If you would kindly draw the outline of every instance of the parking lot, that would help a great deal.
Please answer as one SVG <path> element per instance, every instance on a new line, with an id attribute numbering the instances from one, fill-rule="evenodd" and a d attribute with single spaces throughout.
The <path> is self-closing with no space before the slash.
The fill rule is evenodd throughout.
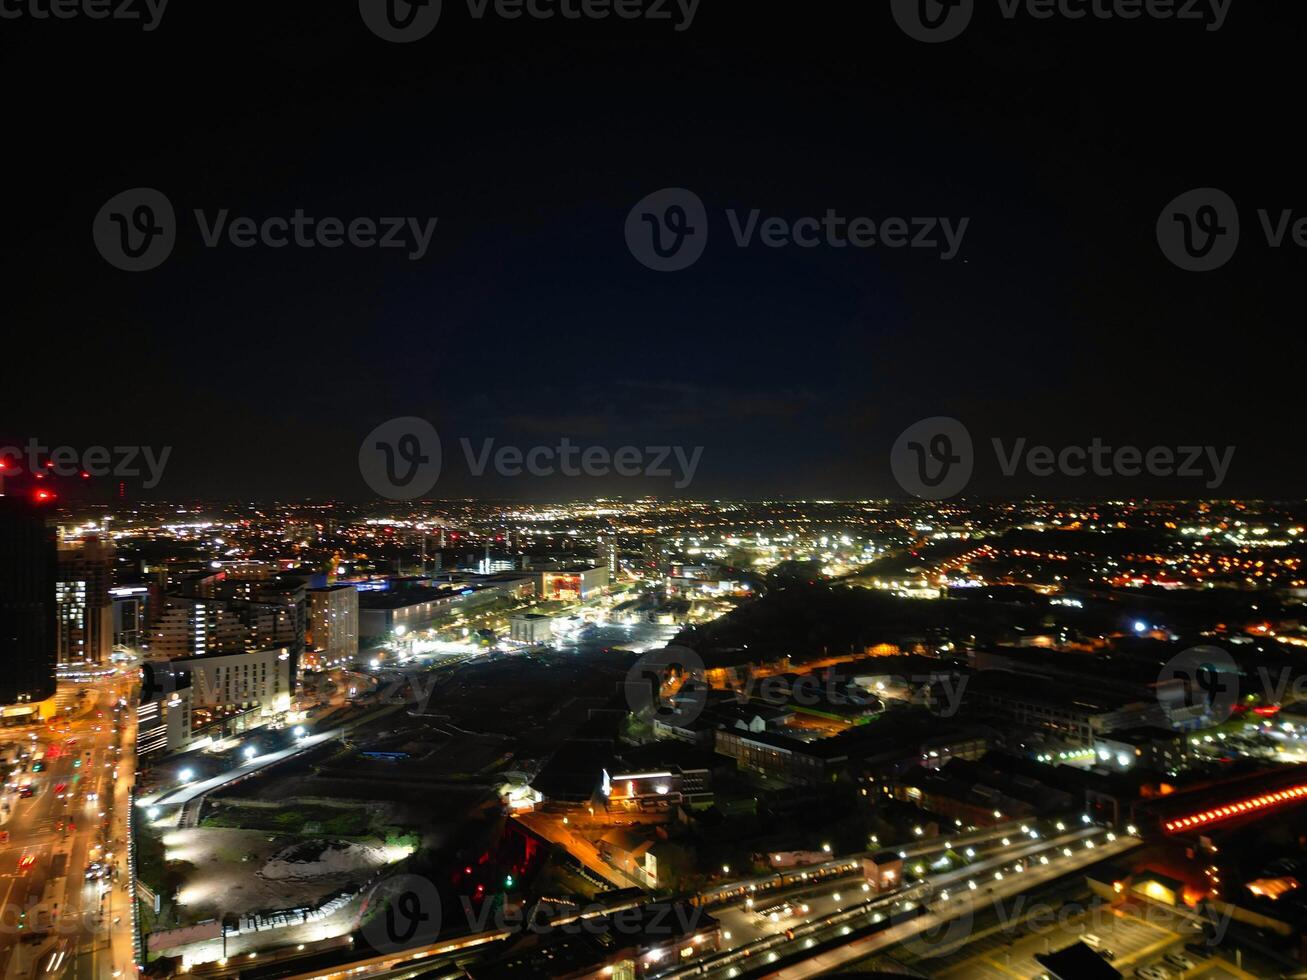
<path id="1" fill-rule="evenodd" d="M 1101 947 L 1111 950 L 1115 955 L 1112 965 L 1125 975 L 1130 976 L 1136 967 L 1156 961 L 1165 953 L 1192 939 L 1194 930 L 1178 916 L 1168 916 L 1155 906 L 1148 909 L 1147 920 L 1132 913 L 1139 910 L 1102 907 L 1087 913 L 1081 912 L 1074 915 L 1012 915 L 1010 931 L 998 927 L 985 934 L 978 934 L 958 952 L 930 963 L 931 976 L 963 979 L 1008 980 L 1013 977 L 1039 977 L 1045 970 L 1033 957 L 1068 946 L 1088 933 L 1099 937 Z"/>

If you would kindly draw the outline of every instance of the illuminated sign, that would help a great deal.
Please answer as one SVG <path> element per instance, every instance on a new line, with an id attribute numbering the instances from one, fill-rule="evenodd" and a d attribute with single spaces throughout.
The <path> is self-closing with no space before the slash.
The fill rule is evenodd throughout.
<path id="1" fill-rule="evenodd" d="M 1289 802 L 1307 798 L 1307 783 L 1280 791 L 1257 796 L 1223 806 L 1215 807 L 1188 816 L 1164 822 L 1164 829 L 1169 833 L 1191 829 L 1263 809 L 1285 802 Z"/>

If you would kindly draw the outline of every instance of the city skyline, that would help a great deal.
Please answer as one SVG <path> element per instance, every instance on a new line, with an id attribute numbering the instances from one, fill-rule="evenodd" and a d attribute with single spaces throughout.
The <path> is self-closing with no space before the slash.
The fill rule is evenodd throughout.
<path id="1" fill-rule="evenodd" d="M 7 303 L 0 420 L 0 980 L 803 980 L 824 976 L 907 976 L 945 980 L 1253 980 L 1303 976 L 1307 947 L 1307 499 L 1300 316 L 1307 222 L 1295 133 L 1307 6 L 1222 0 L 907 0 L 819 5 L 709 0 L 232 0 L 0 0 L 8 189 L 0 234 Z"/>

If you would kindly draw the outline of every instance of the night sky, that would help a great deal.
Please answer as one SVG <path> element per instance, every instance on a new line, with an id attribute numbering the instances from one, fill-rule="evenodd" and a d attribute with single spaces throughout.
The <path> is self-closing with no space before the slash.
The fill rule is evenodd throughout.
<path id="1" fill-rule="evenodd" d="M 971 494 L 1211 496 L 1201 480 L 1002 478 L 990 438 L 1038 443 L 1238 447 L 1222 496 L 1302 497 L 1303 247 L 1268 248 L 1255 209 L 1307 211 L 1302 179 L 1301 62 L 1307 38 L 1305 5 L 1235 0 L 1220 31 L 1195 22 L 1002 18 L 997 0 L 978 0 L 974 22 L 958 40 L 926 45 L 901 32 L 885 4 L 702 1 L 693 23 L 472 18 L 464 0 L 448 0 L 431 36 L 411 44 L 385 43 L 365 27 L 355 0 L 172 3 L 153 32 L 132 21 L 0 19 L 6 131 L 4 442 L 173 446 L 165 478 L 152 492 L 129 480 L 129 497 L 369 497 L 356 462 L 361 438 L 389 417 L 422 415 L 442 433 L 446 471 L 434 495 L 554 499 L 649 492 L 671 497 L 901 497 L 888 463 L 896 435 L 920 418 L 947 414 L 964 422 L 980 448 Z M 677 490 L 668 479 L 471 478 L 457 440 L 551 446 L 564 436 L 581 445 L 704 446 L 693 484 Z M 417 262 L 399 250 L 204 247 L 192 210 L 241 216 L 438 217 L 429 252 Z M 956 259 L 919 249 L 735 248 L 725 213 L 730 208 L 770 216 L 969 217 Z M 1243 237 L 1233 261 L 1215 273 L 1184 273 L 1162 255 L 1153 230 L 1165 203 L 1205 185 L 1226 190 L 1239 205 Z M 710 237 L 702 260 L 681 273 L 651 272 L 627 250 L 622 227 L 636 201 L 666 186 L 692 189 L 707 205 Z M 122 273 L 96 252 L 91 222 L 114 194 L 143 185 L 164 191 L 180 217 L 176 250 L 157 270 Z"/>

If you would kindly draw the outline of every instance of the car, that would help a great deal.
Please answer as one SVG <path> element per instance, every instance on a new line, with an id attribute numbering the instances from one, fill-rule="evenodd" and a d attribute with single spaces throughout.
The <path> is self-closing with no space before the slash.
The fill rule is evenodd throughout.
<path id="1" fill-rule="evenodd" d="M 67 788 L 67 784 L 63 782 L 59 782 L 54 788 L 57 798 L 62 799 L 64 798 Z"/>
<path id="2" fill-rule="evenodd" d="M 1102 939 L 1095 934 L 1091 933 L 1084 933 L 1080 938 L 1082 942 L 1096 949 L 1102 945 Z"/>
<path id="3" fill-rule="evenodd" d="M 19 797 L 22 799 L 27 799 L 33 797 L 35 792 L 32 785 L 28 784 L 21 787 L 19 791 Z"/>
<path id="4" fill-rule="evenodd" d="M 1095 951 L 1101 956 L 1101 957 L 1109 962 L 1115 960 L 1116 954 L 1112 949 L 1104 947 Z"/>
<path id="5" fill-rule="evenodd" d="M 36 856 L 31 853 L 22 855 L 18 863 L 19 870 L 26 870 L 32 867 L 35 862 Z"/>
<path id="6" fill-rule="evenodd" d="M 1135 976 L 1143 980 L 1169 980 L 1170 972 L 1157 965 L 1150 965 L 1148 966 L 1142 966 L 1136 969 Z"/>
<path id="7" fill-rule="evenodd" d="M 1189 970 L 1193 969 L 1197 966 L 1193 960 L 1181 953 L 1177 952 L 1170 952 L 1163 957 L 1165 961 L 1180 970 Z"/>

